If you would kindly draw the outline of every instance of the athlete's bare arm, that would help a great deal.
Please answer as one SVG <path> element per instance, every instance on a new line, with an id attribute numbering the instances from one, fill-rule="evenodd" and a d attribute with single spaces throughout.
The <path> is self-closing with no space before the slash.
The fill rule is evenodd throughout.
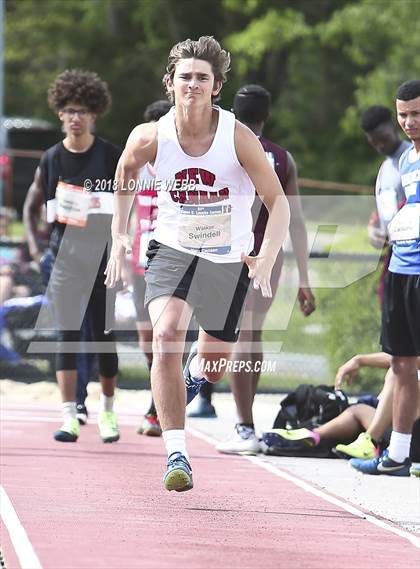
<path id="1" fill-rule="evenodd" d="M 309 316 L 315 309 L 315 299 L 310 288 L 308 274 L 308 251 L 307 234 L 299 191 L 298 182 L 297 167 L 292 155 L 287 151 L 287 180 L 284 190 L 290 206 L 290 224 L 289 231 L 292 245 L 298 267 L 299 277 L 299 286 L 298 297 L 300 308 L 304 316 Z"/>
<path id="2" fill-rule="evenodd" d="M 379 353 L 361 354 L 356 355 L 346 362 L 338 369 L 335 380 L 335 388 L 339 390 L 342 386 L 342 384 L 345 380 L 350 385 L 362 367 L 372 367 L 376 368 L 389 369 L 392 363 L 392 355 L 382 352 Z M 420 356 L 417 359 L 417 369 L 420 370 Z"/>
<path id="3" fill-rule="evenodd" d="M 41 178 L 40 168 L 37 167 L 33 180 L 25 198 L 23 209 L 23 220 L 25 232 L 25 236 L 32 259 L 38 262 L 42 256 L 42 252 L 39 250 L 36 232 L 41 216 L 42 208 L 44 204 L 44 196 Z"/>
<path id="4" fill-rule="evenodd" d="M 154 162 L 157 149 L 157 123 L 146 123 L 138 126 L 131 133 L 118 163 L 115 176 L 116 188 L 114 203 L 114 211 L 112 223 L 112 236 L 113 242 L 109 260 L 105 272 L 106 276 L 105 283 L 107 287 L 113 287 L 120 280 L 126 252 L 131 250 L 130 240 L 127 228 L 131 208 L 136 194 L 139 170 L 149 162 Z"/>
<path id="5" fill-rule="evenodd" d="M 288 232 L 290 217 L 289 205 L 277 175 L 269 163 L 258 139 L 250 129 L 236 120 L 235 135 L 235 147 L 239 161 L 248 174 L 269 213 L 269 217 L 265 231 L 264 238 L 258 257 L 243 256 L 243 260 L 249 267 L 249 275 L 253 280 L 254 289 L 260 288 L 263 296 L 272 297 L 270 282 L 272 268 Z"/>

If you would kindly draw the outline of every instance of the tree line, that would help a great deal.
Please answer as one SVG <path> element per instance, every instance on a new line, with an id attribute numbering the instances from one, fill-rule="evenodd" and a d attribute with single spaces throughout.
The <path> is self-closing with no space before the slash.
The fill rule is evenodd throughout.
<path id="1" fill-rule="evenodd" d="M 384 104 L 393 107 L 395 89 L 404 80 L 420 77 L 420 0 L 6 0 L 5 31 L 5 115 L 33 116 L 54 120 L 46 101 L 46 91 L 53 78 L 66 68 L 79 67 L 96 71 L 109 83 L 113 98 L 112 111 L 98 123 L 98 131 L 115 142 L 123 144 L 132 128 L 141 121 L 144 108 L 153 100 L 165 97 L 161 82 L 168 53 L 173 44 L 188 37 L 195 39 L 202 35 L 214 35 L 232 54 L 232 70 L 222 92 L 221 107 L 230 108 L 235 90 L 244 83 L 260 83 L 270 90 L 273 98 L 272 114 L 266 128 L 266 135 L 290 150 L 296 158 L 300 175 L 304 177 L 371 185 L 375 177 L 380 159 L 366 143 L 359 126 L 360 111 L 372 104 Z"/>

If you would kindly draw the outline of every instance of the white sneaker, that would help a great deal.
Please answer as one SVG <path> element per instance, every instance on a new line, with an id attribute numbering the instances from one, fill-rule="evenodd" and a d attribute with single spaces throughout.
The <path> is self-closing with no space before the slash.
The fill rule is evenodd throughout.
<path id="1" fill-rule="evenodd" d="M 230 439 L 216 445 L 216 450 L 221 453 L 230 454 L 253 455 L 260 453 L 262 448 L 253 428 L 236 424 L 234 432 Z"/>

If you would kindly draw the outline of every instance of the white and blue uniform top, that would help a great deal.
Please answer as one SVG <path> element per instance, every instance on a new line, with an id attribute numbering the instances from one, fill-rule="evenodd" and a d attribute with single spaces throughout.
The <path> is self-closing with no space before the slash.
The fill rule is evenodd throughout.
<path id="1" fill-rule="evenodd" d="M 402 154 L 400 161 L 400 170 L 402 186 L 403 186 L 406 198 L 406 203 L 392 220 L 388 227 L 391 243 L 392 241 L 392 255 L 389 267 L 390 272 L 407 275 L 420 275 L 420 159 L 413 145 Z"/>
<path id="2" fill-rule="evenodd" d="M 401 203 L 405 201 L 405 194 L 401 182 L 401 178 L 399 168 L 399 162 L 402 155 L 412 145 L 404 139 L 392 155 L 388 156 L 381 166 L 378 173 L 376 181 L 375 193 L 380 226 L 382 232 L 387 234 L 387 226 L 398 211 L 400 207 Z"/>

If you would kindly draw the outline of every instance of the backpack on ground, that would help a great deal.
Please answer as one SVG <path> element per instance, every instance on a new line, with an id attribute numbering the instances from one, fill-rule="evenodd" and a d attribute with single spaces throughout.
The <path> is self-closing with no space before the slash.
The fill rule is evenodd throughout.
<path id="1" fill-rule="evenodd" d="M 332 387 L 321 385 L 314 386 L 307 384 L 301 384 L 282 401 L 280 405 L 280 410 L 274 421 L 273 428 L 283 428 L 292 429 L 304 427 L 312 428 L 324 424 L 342 413 L 349 406 L 347 395 L 342 390 L 336 390 Z"/>
<path id="2" fill-rule="evenodd" d="M 348 398 L 344 392 L 324 385 L 315 386 L 306 384 L 301 384 L 280 403 L 280 410 L 274 421 L 273 429 L 288 429 L 313 428 L 326 423 L 340 414 L 348 407 Z M 323 440 L 317 445 L 311 444 L 311 438 L 293 441 L 283 438 L 280 433 L 273 431 L 263 433 L 262 440 L 264 453 L 269 455 L 298 457 L 331 458 L 336 457 L 332 451 L 335 441 Z"/>

